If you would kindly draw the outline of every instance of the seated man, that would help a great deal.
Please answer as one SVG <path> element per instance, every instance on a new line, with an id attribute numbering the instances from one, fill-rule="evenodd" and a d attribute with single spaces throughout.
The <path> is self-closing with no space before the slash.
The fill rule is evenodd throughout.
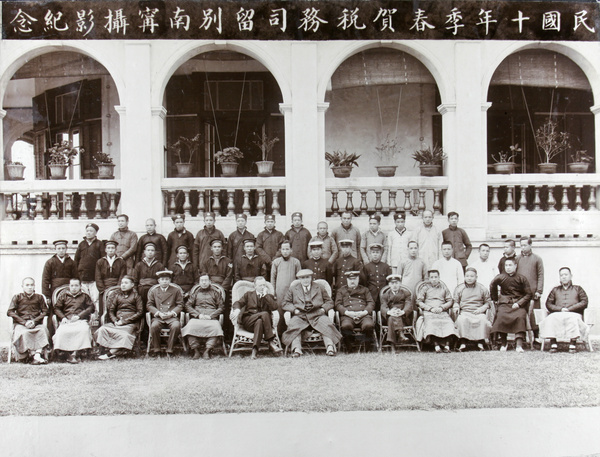
<path id="1" fill-rule="evenodd" d="M 420 320 L 418 333 L 420 338 L 428 343 L 433 344 L 436 354 L 441 352 L 440 346 L 444 346 L 444 352 L 450 352 L 450 345 L 449 338 L 458 336 L 454 323 L 449 314 L 449 311 L 453 303 L 452 295 L 444 283 L 440 281 L 440 276 L 438 270 L 428 270 L 428 281 L 423 284 L 418 290 L 417 295 L 417 303 L 423 314 Z"/>
<path id="2" fill-rule="evenodd" d="M 135 288 L 134 281 L 131 276 L 126 275 L 121 279 L 120 290 L 111 294 L 107 304 L 109 321 L 97 330 L 94 336 L 97 343 L 108 350 L 98 358 L 101 360 L 107 360 L 126 353 L 132 351 L 144 311 L 143 303 L 141 297 Z"/>
<path id="3" fill-rule="evenodd" d="M 475 268 L 467 266 L 465 270 L 465 279 L 463 284 L 458 285 L 454 292 L 454 307 L 458 312 L 458 316 L 455 323 L 458 330 L 460 341 L 459 351 L 461 352 L 466 349 L 466 346 L 469 341 L 475 341 L 479 350 L 484 351 L 483 342 L 489 338 L 490 328 L 490 323 L 487 318 L 486 312 L 491 306 L 491 300 L 489 290 L 477 281 L 477 272 Z"/>
<path id="4" fill-rule="evenodd" d="M 81 291 L 81 281 L 77 278 L 71 278 L 69 284 L 69 289 L 62 292 L 58 295 L 56 303 L 54 307 L 54 312 L 59 320 L 59 326 L 53 337 L 53 341 L 54 349 L 71 352 L 67 360 L 68 363 L 76 364 L 82 362 L 78 355 L 78 351 L 91 348 L 92 338 L 91 332 L 88 321 L 91 315 L 95 310 L 94 304 L 89 296 Z"/>
<path id="5" fill-rule="evenodd" d="M 258 276 L 254 280 L 255 290 L 246 292 L 242 297 L 232 305 L 232 310 L 230 314 L 230 320 L 233 322 L 237 321 L 241 327 L 247 331 L 254 333 L 253 346 L 251 359 L 256 359 L 258 354 L 258 349 L 263 339 L 267 342 L 271 351 L 277 355 L 281 355 L 282 351 L 275 338 L 275 334 L 272 329 L 278 322 L 272 320 L 273 317 L 277 321 L 279 317 L 277 303 L 273 295 L 268 292 L 266 281 L 264 277 Z"/>
<path id="6" fill-rule="evenodd" d="M 408 288 L 401 285 L 401 276 L 398 274 L 390 274 L 386 278 L 390 287 L 381 294 L 381 314 L 384 325 L 387 324 L 388 331 L 386 340 L 393 345 L 405 342 L 408 340 L 403 333 L 403 327 L 412 325 L 413 321 L 413 310 L 412 295 Z"/>
<path id="7" fill-rule="evenodd" d="M 181 327 L 179 316 L 183 308 L 183 295 L 180 288 L 171 284 L 172 271 L 164 270 L 156 273 L 158 280 L 158 287 L 154 287 L 148 293 L 147 311 L 151 313 L 152 317 L 150 328 L 150 332 L 152 343 L 150 350 L 150 355 L 155 357 L 160 354 L 160 332 L 163 327 L 168 327 L 170 330 L 166 352 L 168 358 L 173 355 L 173 351 L 175 342 L 180 335 Z"/>
<path id="8" fill-rule="evenodd" d="M 313 283 L 313 272 L 307 268 L 299 271 L 296 275 L 300 282 L 288 288 L 282 303 L 284 311 L 289 311 L 292 315 L 288 328 L 282 336 L 283 343 L 287 346 L 291 344 L 292 348 L 292 357 L 299 357 L 302 353 L 301 337 L 304 331 L 313 329 L 322 335 L 328 356 L 335 356 L 335 345 L 341 340 L 341 335 L 326 314 L 333 308 L 333 302 L 325 290 L 317 284 Z"/>
<path id="9" fill-rule="evenodd" d="M 49 332 L 47 326 L 43 326 L 43 320 L 49 311 L 45 300 L 43 296 L 35 293 L 35 283 L 32 278 L 28 277 L 23 279 L 22 284 L 23 293 L 19 293 L 13 297 L 8 309 L 7 315 L 13 319 L 14 328 L 12 344 L 16 352 L 17 359 L 24 359 L 31 355 L 33 365 L 38 365 L 48 363 L 42 356 L 42 350 L 48 346 L 49 342 Z"/>
<path id="10" fill-rule="evenodd" d="M 346 348 L 350 348 L 354 342 L 353 332 L 355 327 L 360 328 L 362 334 L 360 339 L 372 343 L 372 337 L 374 326 L 372 315 L 375 305 L 374 301 L 369 291 L 365 286 L 359 285 L 360 271 L 349 271 L 345 273 L 347 280 L 347 285 L 341 286 L 337 291 L 335 303 L 335 309 L 340 313 L 341 330 Z"/>
<path id="11" fill-rule="evenodd" d="M 586 293 L 582 287 L 572 284 L 572 274 L 569 267 L 563 267 L 559 269 L 560 285 L 553 288 L 548 297 L 546 303 L 546 307 L 550 314 L 539 325 L 541 338 L 551 338 L 551 344 L 550 352 L 554 353 L 558 350 L 557 339 L 565 339 L 570 341 L 569 350 L 570 353 L 577 353 L 576 342 L 578 338 L 585 338 L 588 332 L 588 328 L 582 319 L 584 311 L 588 305 L 588 298 Z"/>
<path id="12" fill-rule="evenodd" d="M 204 272 L 200 274 L 199 282 L 199 286 L 192 295 L 191 294 L 185 304 L 185 311 L 190 314 L 190 319 L 186 326 L 182 329 L 182 336 L 187 337 L 190 348 L 194 350 L 193 359 L 200 359 L 200 355 L 201 339 L 206 338 L 205 350 L 202 356 L 205 359 L 209 359 L 211 350 L 217 346 L 219 337 L 223 337 L 223 331 L 218 319 L 223 313 L 224 309 L 224 305 L 221 293 L 211 287 L 211 281 L 208 273 Z"/>
<path id="13" fill-rule="evenodd" d="M 507 333 L 515 333 L 516 345 L 516 352 L 522 353 L 524 351 L 522 346 L 527 328 L 527 323 L 526 319 L 528 306 L 532 296 L 528 280 L 525 276 L 516 273 L 517 264 L 515 258 L 506 258 L 504 265 L 505 272 L 496 276 L 490 285 L 490 295 L 492 300 L 497 303 L 496 314 L 491 332 L 497 334 L 501 343 L 500 351 L 507 351 L 507 343 L 506 339 Z M 498 287 L 500 287 L 500 296 L 498 293 Z"/>

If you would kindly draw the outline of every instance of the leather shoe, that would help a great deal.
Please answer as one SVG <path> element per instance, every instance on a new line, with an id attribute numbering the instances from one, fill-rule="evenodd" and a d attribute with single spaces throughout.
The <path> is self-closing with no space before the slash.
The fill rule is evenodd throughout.
<path id="1" fill-rule="evenodd" d="M 291 356 L 293 358 L 299 358 L 302 354 L 300 352 L 294 351 Z"/>
<path id="2" fill-rule="evenodd" d="M 210 359 L 211 357 L 211 350 L 210 348 L 206 348 L 203 354 L 202 353 L 202 358 L 206 360 Z"/>
<path id="3" fill-rule="evenodd" d="M 258 350 L 257 348 L 253 348 L 252 351 L 250 358 L 253 360 L 257 359 L 258 354 Z"/>
<path id="4" fill-rule="evenodd" d="M 269 342 L 269 347 L 272 352 L 276 354 L 280 354 L 282 353 L 282 349 L 279 346 L 275 341 L 276 340 L 272 340 L 270 341 Z"/>
<path id="5" fill-rule="evenodd" d="M 79 362 L 79 361 L 76 357 L 72 356 L 70 356 L 67 358 L 67 362 L 71 364 L 78 364 Z"/>
<path id="6" fill-rule="evenodd" d="M 201 355 L 200 351 L 197 347 L 195 350 L 194 348 L 194 353 L 192 359 L 195 360 L 200 359 Z"/>

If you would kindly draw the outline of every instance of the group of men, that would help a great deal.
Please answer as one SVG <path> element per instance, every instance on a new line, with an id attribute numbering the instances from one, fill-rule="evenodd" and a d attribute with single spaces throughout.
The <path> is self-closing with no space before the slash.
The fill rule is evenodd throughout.
<path id="1" fill-rule="evenodd" d="M 246 214 L 236 215 L 236 230 L 226 238 L 215 226 L 215 213 L 204 214 L 205 227 L 194 237 L 185 227 L 185 216 L 173 215 L 174 230 L 166 238 L 156 232 L 155 220 L 146 221 L 146 233 L 140 237 L 128 229 L 128 216 L 118 215 L 118 231 L 102 243 L 97 237 L 98 225 L 86 224 L 84 240 L 80 242 L 73 260 L 67 253 L 67 240 L 54 241 L 56 254 L 45 263 L 42 280 L 42 296 L 34 293 L 34 279 L 25 277 L 22 284 L 23 292 L 14 296 L 7 314 L 14 319 L 13 343 L 17 355 L 38 364 L 47 363 L 43 352 L 52 337 L 53 348 L 69 353 L 67 362 L 79 363 L 81 351 L 91 348 L 94 340 L 102 349 L 101 359 L 109 359 L 130 352 L 139 339 L 148 341 L 150 355 L 159 355 L 161 329 L 170 329 L 165 353 L 170 357 L 180 336 L 186 338 L 195 358 L 209 358 L 222 337 L 229 341 L 236 325 L 254 334 L 251 358 L 256 358 L 263 339 L 274 354 L 281 354 L 278 335 L 296 358 L 302 354 L 303 339 L 309 331 L 321 334 L 327 355 L 334 355 L 342 338 L 347 349 L 357 342 L 371 342 L 375 329 L 374 311 L 381 311 L 382 323 L 387 330 L 387 341 L 394 347 L 410 337 L 430 344 L 436 352 L 449 352 L 453 339 L 458 338 L 460 352 L 472 341 L 482 351 L 492 332 L 505 352 L 507 333 L 516 334 L 516 350 L 522 353 L 524 336 L 528 326 L 538 333 L 532 310 L 540 307 L 544 275 L 542 259 L 531 251 L 532 239 L 520 239 L 521 253 L 517 258 L 514 240 L 505 241 L 504 255 L 497 266 L 489 261 L 490 246 L 481 243 L 477 262 L 467 263 L 473 247 L 466 232 L 458 226 L 459 214 L 448 213 L 449 227 L 441 232 L 433 223 L 433 212 L 425 210 L 418 230 L 406 230 L 404 213 L 394 214 L 394 230 L 387 235 L 380 229 L 381 216 L 370 216 L 368 230 L 362 234 L 352 223 L 352 213 L 342 213 L 340 225 L 329 234 L 326 222 L 319 222 L 315 237 L 303 226 L 302 213 L 292 213 L 292 227 L 284 234 L 275 228 L 275 216 L 265 215 L 265 229 L 255 237 L 246 227 Z M 551 339 L 551 352 L 557 351 L 557 339 L 569 339 L 569 351 L 576 351 L 575 341 L 587 330 L 581 318 L 588 301 L 582 288 L 571 283 L 571 271 L 566 267 L 560 270 L 561 285 L 552 290 L 545 305 L 551 315 L 541 323 L 542 337 Z M 231 297 L 232 285 L 242 281 L 255 285 L 242 296 Z M 106 315 L 104 324 L 92 334 L 91 317 Z M 146 311 L 151 315 L 151 325 L 144 330 L 143 317 Z M 329 317 L 333 309 L 340 314 L 337 327 Z M 183 326 L 179 315 L 184 310 L 191 319 Z M 56 329 L 51 318 L 44 326 L 44 316 L 56 316 Z M 267 278 L 275 291 L 269 294 Z M 104 293 L 111 288 L 105 304 Z M 290 312 L 287 323 L 283 313 Z"/>

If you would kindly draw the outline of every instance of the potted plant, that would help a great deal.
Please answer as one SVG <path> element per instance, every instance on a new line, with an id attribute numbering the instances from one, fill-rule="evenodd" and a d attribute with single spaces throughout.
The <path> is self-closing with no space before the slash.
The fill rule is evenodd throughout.
<path id="1" fill-rule="evenodd" d="M 262 161 L 257 161 L 256 163 L 258 171 L 258 176 L 263 177 L 268 177 L 273 175 L 272 169 L 273 169 L 274 162 L 270 160 L 273 149 L 275 145 L 279 140 L 279 137 L 269 138 L 268 136 L 264 131 L 262 135 L 254 134 L 257 139 L 252 142 L 261 150 L 262 157 Z"/>
<path id="2" fill-rule="evenodd" d="M 98 151 L 93 155 L 93 159 L 98 169 L 98 179 L 114 179 L 114 169 L 115 165 L 111 156 L 107 153 L 101 152 L 103 151 Z"/>
<path id="3" fill-rule="evenodd" d="M 569 134 L 565 132 L 560 132 L 558 129 L 557 123 L 548 118 L 545 123 L 538 128 L 535 133 L 535 139 L 538 150 L 542 150 L 544 154 L 543 162 L 538 165 L 540 172 L 545 173 L 556 173 L 557 164 L 550 161 L 554 158 L 569 149 Z"/>
<path id="4" fill-rule="evenodd" d="M 192 162 L 195 155 L 199 150 L 201 143 L 201 135 L 199 133 L 191 139 L 181 136 L 179 138 L 176 143 L 168 148 L 174 153 L 178 160 L 176 163 L 178 177 L 189 177 L 193 176 L 194 166 Z"/>
<path id="5" fill-rule="evenodd" d="M 17 162 L 7 161 L 6 164 L 7 171 L 8 173 L 9 179 L 14 180 L 24 180 L 24 174 L 25 166 L 21 162 Z"/>
<path id="6" fill-rule="evenodd" d="M 421 149 L 417 150 L 413 153 L 412 157 L 419 165 L 422 176 L 437 176 L 442 174 L 442 163 L 448 156 L 443 152 L 443 148 L 436 144 L 432 148 L 429 144 Z"/>
<path id="7" fill-rule="evenodd" d="M 380 161 L 384 165 L 376 166 L 379 177 L 394 177 L 398 165 L 393 165 L 395 157 L 400 154 L 403 148 L 398 143 L 397 138 L 390 138 L 388 134 L 383 142 L 376 147 L 376 153 Z"/>
<path id="8" fill-rule="evenodd" d="M 239 160 L 243 159 L 243 154 L 238 147 L 227 147 L 222 150 L 217 152 L 215 156 L 216 163 L 221 165 L 222 173 L 222 177 L 235 177 L 236 175 Z"/>
<path id="9" fill-rule="evenodd" d="M 514 160 L 518 153 L 519 153 L 523 150 L 516 144 L 509 147 L 510 151 L 500 151 L 497 158 L 494 154 L 492 157 L 495 162 L 493 165 L 494 169 L 497 174 L 511 174 L 515 172 L 515 168 L 516 164 Z"/>
<path id="10" fill-rule="evenodd" d="M 589 166 L 593 161 L 592 157 L 588 155 L 586 150 L 579 150 L 570 155 L 572 162 L 567 164 L 568 171 L 572 173 L 587 173 Z"/>
<path id="11" fill-rule="evenodd" d="M 66 171 L 73 161 L 74 157 L 80 152 L 85 152 L 84 148 L 80 147 L 73 147 L 71 143 L 67 141 L 63 141 L 59 143 L 55 143 L 51 148 L 46 151 L 49 155 L 48 165 L 50 169 L 50 175 L 51 179 L 66 179 Z"/>
<path id="12" fill-rule="evenodd" d="M 335 177 L 342 178 L 347 178 L 349 177 L 354 166 L 358 167 L 357 159 L 361 156 L 354 153 L 349 153 L 346 151 L 336 150 L 331 153 L 325 151 L 325 157 L 329 164 Z"/>

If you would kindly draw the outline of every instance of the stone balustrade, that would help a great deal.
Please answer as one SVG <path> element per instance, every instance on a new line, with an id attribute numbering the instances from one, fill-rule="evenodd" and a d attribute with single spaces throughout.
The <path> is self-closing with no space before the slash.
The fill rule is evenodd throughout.
<path id="1" fill-rule="evenodd" d="M 345 211 L 350 211 L 357 216 L 365 216 L 374 214 L 385 215 L 393 215 L 397 212 L 403 211 L 415 215 L 421 214 L 424 209 L 432 209 L 435 215 L 443 215 L 444 193 L 448 186 L 448 177 L 441 176 L 439 177 L 401 177 L 383 178 L 379 177 L 365 178 L 328 179 L 326 184 L 327 200 L 327 216 L 336 216 Z"/>
<path id="2" fill-rule="evenodd" d="M 1 216 L 3 220 L 64 220 L 113 219 L 117 216 L 120 200 L 120 182 L 115 180 L 107 181 L 86 180 L 66 181 L 37 180 L 32 182 L 20 181 L 8 181 L 0 182 L 0 199 L 3 203 Z"/>
<path id="3" fill-rule="evenodd" d="M 164 179 L 162 184 L 164 216 L 170 216 L 180 213 L 188 217 L 202 217 L 203 212 L 212 211 L 223 217 L 230 217 L 240 213 L 250 216 L 262 216 L 266 214 L 285 215 L 285 177 L 258 178 L 252 177 L 250 178 L 172 178 Z"/>

